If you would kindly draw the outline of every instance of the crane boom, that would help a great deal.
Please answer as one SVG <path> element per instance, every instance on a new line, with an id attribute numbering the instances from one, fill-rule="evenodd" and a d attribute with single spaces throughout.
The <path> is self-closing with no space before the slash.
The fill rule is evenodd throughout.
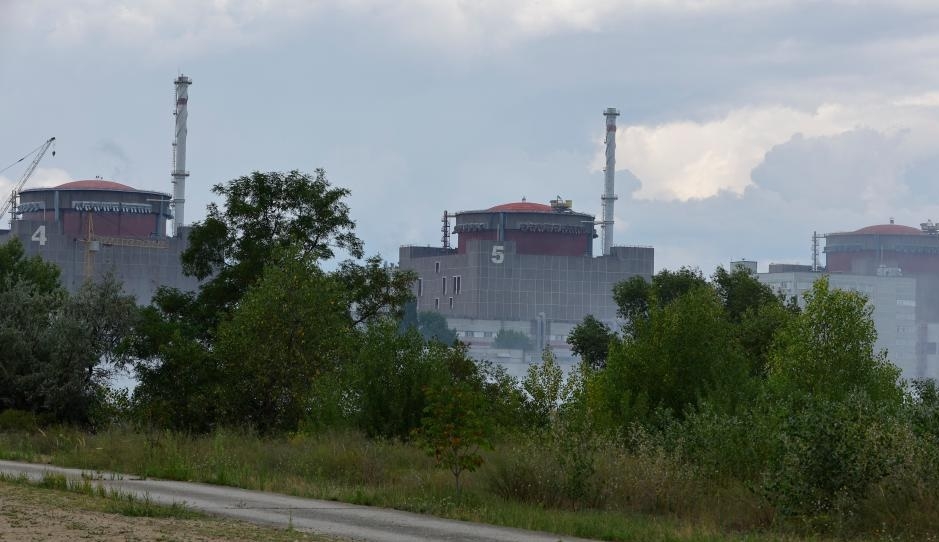
<path id="1" fill-rule="evenodd" d="M 9 200 L 4 205 L 0 211 L 0 218 L 8 211 L 12 210 L 15 215 L 15 204 L 19 192 L 28 180 L 49 148 L 55 142 L 56 138 L 52 137 L 36 149 L 38 153 L 34 159 L 27 168 L 24 173 L 14 186 Z M 53 151 L 53 156 L 55 155 L 55 151 Z"/>

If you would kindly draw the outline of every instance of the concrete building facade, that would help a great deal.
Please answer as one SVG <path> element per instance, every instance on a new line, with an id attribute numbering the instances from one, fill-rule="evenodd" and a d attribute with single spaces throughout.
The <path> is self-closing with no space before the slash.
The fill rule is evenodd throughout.
<path id="1" fill-rule="evenodd" d="M 170 195 L 158 192 L 137 190 L 122 184 L 99 179 L 66 183 L 57 187 L 22 190 L 10 230 L 0 230 L 0 244 L 16 237 L 23 245 L 28 256 L 37 255 L 59 267 L 63 286 L 74 293 L 88 279 L 99 279 L 110 272 L 123 284 L 125 292 L 134 296 L 138 303 L 147 305 L 160 285 L 191 291 L 198 287 L 198 281 L 181 273 L 180 255 L 188 247 L 188 228 L 182 228 L 179 237 L 166 236 L 166 221 L 173 218 L 169 208 Z"/>
<path id="2" fill-rule="evenodd" d="M 524 202 L 496 206 L 486 210 L 457 213 L 453 233 L 459 236 L 457 247 L 402 246 L 399 251 L 399 267 L 416 271 L 418 278 L 414 288 L 418 311 L 439 311 L 475 355 L 510 364 L 509 357 L 522 364 L 530 354 L 538 355 L 541 346 L 551 346 L 559 357 L 569 361 L 571 356 L 566 340 L 572 328 L 589 314 L 609 324 L 615 324 L 616 310 L 611 291 L 616 283 L 638 275 L 650 280 L 654 264 L 653 247 L 631 246 L 614 246 L 608 256 L 593 257 L 594 216 L 570 211 L 570 203 L 558 199 L 550 206 Z M 495 337 L 502 328 L 527 334 L 536 346 L 535 352 L 525 354 L 501 352 L 492 347 Z"/>

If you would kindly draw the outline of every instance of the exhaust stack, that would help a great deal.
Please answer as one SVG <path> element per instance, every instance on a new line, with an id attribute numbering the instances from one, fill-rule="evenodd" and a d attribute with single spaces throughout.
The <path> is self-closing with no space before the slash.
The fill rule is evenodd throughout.
<path id="1" fill-rule="evenodd" d="M 607 108 L 604 113 L 606 120 L 606 158 L 604 192 L 601 197 L 602 209 L 601 233 L 602 237 L 602 254 L 606 256 L 610 254 L 613 243 L 614 203 L 617 197 L 614 193 L 616 118 L 620 113 L 614 108 Z"/>
<path id="2" fill-rule="evenodd" d="M 185 225 L 185 183 L 189 173 L 186 169 L 186 146 L 188 111 L 188 88 L 192 83 L 191 78 L 181 74 L 175 81 L 176 93 L 176 107 L 174 114 L 176 120 L 175 127 L 175 137 L 173 143 L 173 169 L 171 173 L 174 187 L 172 203 L 174 210 L 174 235 L 178 237 L 181 233 L 181 227 Z"/>

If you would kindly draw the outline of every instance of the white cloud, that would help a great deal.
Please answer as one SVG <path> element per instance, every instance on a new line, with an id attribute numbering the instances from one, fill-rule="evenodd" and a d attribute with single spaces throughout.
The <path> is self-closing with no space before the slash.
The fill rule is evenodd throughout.
<path id="1" fill-rule="evenodd" d="M 811 138 L 837 135 L 859 128 L 869 128 L 886 135 L 905 134 L 891 170 L 894 176 L 902 173 L 902 163 L 922 154 L 939 150 L 939 115 L 937 93 L 927 93 L 920 96 L 881 100 L 877 102 L 826 104 L 811 112 L 782 106 L 745 107 L 736 109 L 719 118 L 703 121 L 677 121 L 654 125 L 621 125 L 617 132 L 617 168 L 630 170 L 641 182 L 641 187 L 633 196 L 638 199 L 683 201 L 712 197 L 725 190 L 739 195 L 752 184 L 751 173 L 764 159 L 771 149 L 797 136 Z M 601 147 L 594 162 L 594 170 L 602 168 L 603 156 Z M 873 200 L 877 194 L 866 194 Z"/>

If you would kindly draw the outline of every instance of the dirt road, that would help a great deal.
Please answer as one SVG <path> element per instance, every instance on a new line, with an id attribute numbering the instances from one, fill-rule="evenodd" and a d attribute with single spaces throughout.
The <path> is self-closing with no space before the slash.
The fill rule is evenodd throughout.
<path id="1" fill-rule="evenodd" d="M 23 475 L 39 480 L 47 472 L 62 475 L 72 479 L 89 479 L 93 483 L 142 497 L 147 496 L 154 502 L 167 504 L 182 503 L 196 510 L 260 524 L 270 525 L 333 536 L 378 542 L 444 541 L 489 542 L 535 542 L 576 541 L 582 539 L 474 523 L 443 519 L 400 511 L 295 497 L 277 494 L 195 483 L 148 479 L 144 480 L 133 476 L 6 461 L 0 461 L 0 472 L 15 476 Z"/>

